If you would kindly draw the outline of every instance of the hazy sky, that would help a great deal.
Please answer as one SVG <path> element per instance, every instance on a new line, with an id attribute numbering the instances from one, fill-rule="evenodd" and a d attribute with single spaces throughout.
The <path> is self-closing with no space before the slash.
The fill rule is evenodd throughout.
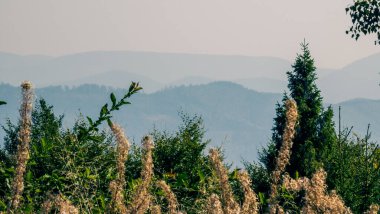
<path id="1" fill-rule="evenodd" d="M 380 51 L 380 46 L 374 46 L 374 36 L 369 36 L 356 42 L 344 33 L 351 21 L 345 13 L 345 8 L 352 0 L 215 0 L 59 0 L 0 0 L 0 51 L 22 54 L 42 54 L 55 56 L 86 51 L 101 50 L 130 50 L 145 51 L 240 55 L 257 56 L 274 56 L 292 60 L 299 49 L 299 44 L 305 37 L 310 43 L 310 47 L 318 67 L 339 68 L 355 60 Z"/>

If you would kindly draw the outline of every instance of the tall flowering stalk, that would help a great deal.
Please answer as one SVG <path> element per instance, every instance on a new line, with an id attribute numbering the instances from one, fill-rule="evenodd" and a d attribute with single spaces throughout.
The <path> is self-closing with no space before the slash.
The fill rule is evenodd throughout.
<path id="1" fill-rule="evenodd" d="M 150 205 L 150 213 L 153 214 L 161 214 L 162 212 L 161 211 L 161 207 L 158 205 Z"/>
<path id="2" fill-rule="evenodd" d="M 15 212 L 19 208 L 20 202 L 24 188 L 24 176 L 26 169 L 27 162 L 29 158 L 29 146 L 31 139 L 30 134 L 31 136 L 31 118 L 32 106 L 33 94 L 32 85 L 30 81 L 25 81 L 21 83 L 22 93 L 22 104 L 20 110 L 20 117 L 21 117 L 20 121 L 21 125 L 18 137 L 19 144 L 17 146 L 17 157 L 16 174 L 13 181 L 12 191 L 12 195 L 10 207 L 10 212 Z"/>
<path id="3" fill-rule="evenodd" d="M 223 212 L 222 205 L 218 196 L 219 195 L 213 194 L 208 198 L 207 204 L 206 211 L 207 214 L 223 214 Z"/>
<path id="4" fill-rule="evenodd" d="M 278 190 L 277 190 L 280 181 L 281 175 L 285 170 L 286 166 L 289 162 L 291 154 L 291 150 L 293 143 L 292 141 L 294 137 L 295 133 L 295 127 L 297 120 L 298 115 L 296 102 L 293 100 L 287 100 L 285 104 L 286 106 L 286 126 L 284 132 L 282 145 L 279 151 L 278 155 L 276 159 L 276 166 L 274 171 L 272 172 L 271 179 L 270 210 L 270 214 L 275 214 L 278 206 L 278 202 L 276 198 Z"/>
<path id="5" fill-rule="evenodd" d="M 116 180 L 110 182 L 110 188 L 112 195 L 112 200 L 114 204 L 114 211 L 120 213 L 126 213 L 127 209 L 124 202 L 124 191 L 126 183 L 125 178 L 125 163 L 127 159 L 130 146 L 130 144 L 121 127 L 117 124 L 112 124 L 111 129 L 116 138 L 117 144 L 117 176 Z"/>
<path id="6" fill-rule="evenodd" d="M 253 190 L 251 188 L 251 180 L 247 172 L 245 171 L 241 172 L 239 172 L 238 176 L 238 180 L 239 180 L 243 188 L 244 192 L 244 200 L 243 204 L 241 208 L 241 213 L 244 214 L 254 214 L 258 213 L 258 209 L 259 205 L 257 198 L 257 196 Z"/>
<path id="7" fill-rule="evenodd" d="M 141 172 L 141 177 L 142 181 L 137 188 L 137 190 L 134 195 L 133 200 L 127 210 L 127 213 L 141 214 L 145 213 L 148 209 L 151 203 L 151 199 L 152 197 L 150 193 L 149 194 L 149 189 L 151 182 L 153 174 L 153 167 L 152 150 L 154 146 L 152 137 L 150 136 L 145 136 L 142 141 L 143 146 L 145 150 L 145 158 L 143 161 L 143 168 Z"/>
<path id="8" fill-rule="evenodd" d="M 162 189 L 164 193 L 166 198 L 167 198 L 169 205 L 169 214 L 173 214 L 177 213 L 177 203 L 178 205 L 177 199 L 175 195 L 171 189 L 169 185 L 167 185 L 165 181 L 162 180 L 157 182 L 157 186 L 161 188 Z"/>
<path id="9" fill-rule="evenodd" d="M 223 208 L 223 212 L 226 214 L 233 214 L 240 213 L 240 208 L 238 204 L 235 200 L 232 191 L 232 189 L 228 181 L 228 173 L 226 168 L 224 167 L 219 155 L 218 151 L 215 149 L 210 149 L 210 158 L 218 178 L 222 194 Z"/>
<path id="10" fill-rule="evenodd" d="M 239 213 L 244 214 L 254 214 L 258 213 L 258 208 L 259 204 L 257 200 L 257 196 L 251 188 L 251 181 L 247 172 L 243 171 L 238 173 L 238 179 L 241 184 L 243 188 L 244 194 L 244 201 L 241 207 L 235 200 L 233 194 L 232 189 L 228 181 L 228 174 L 227 170 L 224 166 L 220 158 L 219 153 L 216 149 L 210 149 L 210 157 L 212 164 L 217 176 L 221 190 L 221 194 L 222 204 L 218 195 L 212 194 L 208 199 L 207 203 L 206 212 L 210 214 L 235 214 Z"/>

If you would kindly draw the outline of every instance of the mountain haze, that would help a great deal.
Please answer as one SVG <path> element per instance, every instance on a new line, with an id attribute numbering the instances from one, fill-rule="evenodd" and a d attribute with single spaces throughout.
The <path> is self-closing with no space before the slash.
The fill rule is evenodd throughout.
<path id="1" fill-rule="evenodd" d="M 250 89 L 263 92 L 281 93 L 285 91 L 287 83 L 286 72 L 291 69 L 291 62 L 273 57 L 255 57 L 231 55 L 213 55 L 145 52 L 121 51 L 95 51 L 54 57 L 33 55 L 27 56 L 22 56 L 6 53 L 0 53 L 0 82 L 18 85 L 23 79 L 28 79 L 34 82 L 37 87 L 44 87 L 54 85 L 60 85 L 75 86 L 83 84 L 96 84 L 114 87 L 126 87 L 127 83 L 133 80 L 141 82 L 145 87 L 145 92 L 151 93 L 171 86 L 203 84 L 223 80 L 230 81 L 241 84 Z M 318 78 L 317 83 L 327 103 L 336 103 L 355 98 L 380 99 L 379 75 L 380 53 L 354 62 L 340 69 L 331 69 L 317 68 L 317 74 Z"/>
<path id="2" fill-rule="evenodd" d="M 328 97 L 328 100 L 334 102 L 342 102 L 349 99 L 357 98 L 380 99 L 380 86 L 379 88 L 380 76 L 379 74 L 380 70 L 380 53 L 362 59 L 354 62 L 346 66 L 341 69 L 326 76 L 322 78 L 318 82 L 320 88 L 324 97 Z"/>

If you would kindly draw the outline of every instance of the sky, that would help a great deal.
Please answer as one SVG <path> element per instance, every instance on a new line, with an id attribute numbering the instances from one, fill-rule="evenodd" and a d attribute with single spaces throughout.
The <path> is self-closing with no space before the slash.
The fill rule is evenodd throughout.
<path id="1" fill-rule="evenodd" d="M 0 51 L 24 55 L 37 54 L 57 56 L 75 53 L 102 50 L 146 51 L 161 52 L 212 54 L 257 56 L 274 56 L 293 61 L 299 49 L 299 45 L 305 38 L 310 44 L 310 48 L 318 67 L 329 68 L 340 68 L 358 59 L 380 52 L 380 46 L 374 46 L 375 36 L 368 36 L 355 41 L 345 34 L 350 25 L 350 18 L 345 12 L 345 7 L 353 1 L 351 0 L 217 0 L 57 0 L 0 0 Z"/>

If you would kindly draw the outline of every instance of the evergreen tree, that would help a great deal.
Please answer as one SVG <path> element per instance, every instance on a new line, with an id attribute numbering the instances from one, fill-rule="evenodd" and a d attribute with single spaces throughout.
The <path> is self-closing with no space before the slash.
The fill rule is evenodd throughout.
<path id="1" fill-rule="evenodd" d="M 277 152 L 281 146 L 282 142 L 282 137 L 285 124 L 285 110 L 284 101 L 288 99 L 293 99 L 297 102 L 299 117 L 293 144 L 292 153 L 289 165 L 286 170 L 293 176 L 298 172 L 300 176 L 311 176 L 318 168 L 323 166 L 323 162 L 326 150 L 336 141 L 336 136 L 332 119 L 333 113 L 331 107 L 324 111 L 321 94 L 315 83 L 317 77 L 313 59 L 308 48 L 308 44 L 304 42 L 301 45 L 302 53 L 297 55 L 295 62 L 292 66 L 292 71 L 287 71 L 288 81 L 288 86 L 290 94 L 285 94 L 283 100 L 282 104 L 277 103 L 276 110 L 276 116 L 274 119 L 274 125 L 272 129 L 272 138 L 268 148 L 263 150 L 260 155 L 260 160 L 269 171 L 274 170 L 275 159 Z"/>

